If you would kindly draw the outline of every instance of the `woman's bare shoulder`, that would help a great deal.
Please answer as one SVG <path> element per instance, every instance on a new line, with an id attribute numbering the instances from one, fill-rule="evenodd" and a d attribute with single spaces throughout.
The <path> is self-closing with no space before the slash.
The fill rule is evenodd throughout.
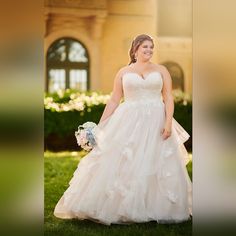
<path id="1" fill-rule="evenodd" d="M 117 72 L 115 76 L 115 81 L 118 82 L 118 81 L 121 82 L 122 80 L 122 78 L 125 72 L 128 71 L 129 66 L 124 66 L 120 68 Z"/>
<path id="2" fill-rule="evenodd" d="M 121 77 L 122 75 L 130 70 L 130 65 L 126 65 L 126 66 L 121 67 L 118 72 L 118 73 Z"/>

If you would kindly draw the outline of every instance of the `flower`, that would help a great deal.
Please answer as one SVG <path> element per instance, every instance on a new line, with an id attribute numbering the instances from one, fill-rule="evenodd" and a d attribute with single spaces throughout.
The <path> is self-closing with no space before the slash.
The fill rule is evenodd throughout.
<path id="1" fill-rule="evenodd" d="M 84 92 L 78 92 L 66 90 L 67 91 L 60 90 L 55 94 L 49 94 L 45 96 L 44 101 L 44 105 L 45 109 L 59 112 L 74 111 L 83 111 L 87 108 L 90 108 L 97 105 L 102 104 L 106 104 L 107 102 L 110 98 L 111 94 L 107 95 L 100 94 L 97 92 L 92 92 L 91 94 L 87 94 Z"/>
<path id="2" fill-rule="evenodd" d="M 178 103 L 182 103 L 183 105 L 187 105 L 187 102 L 188 104 L 191 100 L 190 94 L 184 93 L 182 90 L 178 89 L 174 89 L 172 92 L 172 93 L 174 97 L 174 101 Z"/>
<path id="3" fill-rule="evenodd" d="M 84 150 L 89 151 L 96 145 L 95 134 L 94 129 L 98 126 L 93 122 L 86 122 L 82 125 L 79 125 L 78 127 L 78 131 L 75 131 L 75 136 L 77 140 L 78 145 L 82 147 Z"/>

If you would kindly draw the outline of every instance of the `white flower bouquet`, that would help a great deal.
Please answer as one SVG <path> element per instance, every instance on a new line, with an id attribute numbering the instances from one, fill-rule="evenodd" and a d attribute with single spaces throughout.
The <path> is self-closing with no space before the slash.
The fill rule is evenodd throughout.
<path id="1" fill-rule="evenodd" d="M 75 136 L 77 140 L 78 145 L 82 147 L 84 150 L 88 151 L 92 150 L 95 145 L 96 145 L 95 134 L 95 129 L 97 126 L 98 125 L 93 122 L 87 122 L 82 125 L 78 126 L 78 131 L 75 132 Z"/>

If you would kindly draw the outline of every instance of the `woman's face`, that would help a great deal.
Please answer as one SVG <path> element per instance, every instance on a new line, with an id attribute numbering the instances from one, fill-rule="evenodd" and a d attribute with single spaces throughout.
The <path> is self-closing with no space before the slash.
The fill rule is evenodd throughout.
<path id="1" fill-rule="evenodd" d="M 138 48 L 138 50 L 136 52 L 136 56 L 137 60 L 146 61 L 150 60 L 153 54 L 153 50 L 154 46 L 152 42 L 148 40 L 145 40 Z"/>

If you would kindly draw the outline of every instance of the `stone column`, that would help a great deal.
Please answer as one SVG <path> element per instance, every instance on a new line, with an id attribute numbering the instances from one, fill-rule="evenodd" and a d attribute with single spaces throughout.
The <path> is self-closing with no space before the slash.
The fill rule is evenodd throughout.
<path id="1" fill-rule="evenodd" d="M 102 37 L 102 33 L 103 25 L 105 21 L 105 17 L 95 16 L 97 17 L 94 17 L 91 23 L 92 24 L 91 27 L 91 32 L 90 32 L 93 39 L 100 39 Z"/>
<path id="2" fill-rule="evenodd" d="M 90 29 L 90 34 L 94 42 L 93 54 L 93 58 L 91 58 L 92 62 L 91 73 L 93 76 L 92 75 L 91 86 L 91 90 L 96 90 L 101 89 L 101 80 L 102 82 L 101 73 L 101 67 L 104 65 L 101 65 L 102 59 L 101 51 L 102 43 L 101 44 L 103 29 L 103 25 L 105 21 L 105 17 L 97 16 L 92 19 Z"/>

